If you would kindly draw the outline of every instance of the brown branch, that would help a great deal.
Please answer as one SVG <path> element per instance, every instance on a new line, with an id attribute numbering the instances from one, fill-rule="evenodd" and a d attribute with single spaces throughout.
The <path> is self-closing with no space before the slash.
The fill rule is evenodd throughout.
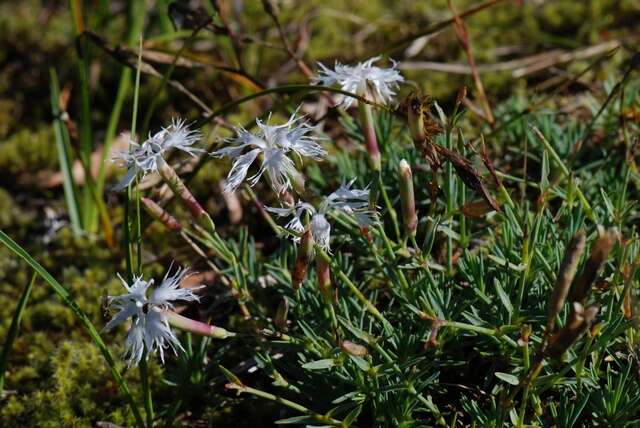
<path id="1" fill-rule="evenodd" d="M 404 37 L 382 50 L 368 55 L 370 57 L 383 54 L 387 56 L 392 53 L 419 38 L 425 36 L 438 32 L 443 29 L 454 23 L 454 17 L 437 22 L 423 30 L 408 36 Z M 507 0 L 490 0 L 488 1 L 470 9 L 469 9 L 458 15 L 460 19 L 464 19 Z"/>
<path id="2" fill-rule="evenodd" d="M 478 72 L 472 52 L 468 31 L 464 23 L 458 14 L 453 5 L 451 0 L 448 0 L 448 5 L 453 15 L 454 24 L 454 28 L 459 41 L 466 54 L 469 65 L 477 92 L 477 95 L 489 125 L 493 127 L 495 120 L 481 80 Z"/>
<path id="3" fill-rule="evenodd" d="M 265 11 L 272 19 L 276 25 L 280 37 L 285 48 L 289 55 L 294 61 L 300 70 L 308 79 L 312 80 L 314 77 L 314 73 L 300 57 L 296 54 L 287 38 L 283 28 L 278 17 L 276 4 L 271 0 L 262 0 L 263 6 Z"/>

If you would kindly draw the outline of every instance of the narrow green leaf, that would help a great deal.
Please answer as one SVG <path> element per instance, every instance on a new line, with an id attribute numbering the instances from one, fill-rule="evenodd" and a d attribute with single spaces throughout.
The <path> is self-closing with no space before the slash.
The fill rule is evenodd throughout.
<path id="1" fill-rule="evenodd" d="M 303 415 L 301 416 L 297 416 L 284 419 L 282 419 L 275 421 L 275 424 L 280 425 L 292 424 L 296 424 L 311 423 L 316 421 L 316 417 L 309 415 Z"/>
<path id="2" fill-rule="evenodd" d="M 494 372 L 495 376 L 504 381 L 512 385 L 518 385 L 520 382 L 517 376 L 511 374 L 500 372 Z"/>
<path id="3" fill-rule="evenodd" d="M 302 368 L 309 370 L 318 370 L 327 369 L 332 367 L 336 365 L 334 359 L 320 359 L 322 360 L 318 360 L 311 362 L 302 365 Z"/>
<path id="4" fill-rule="evenodd" d="M 496 292 L 501 302 L 508 312 L 510 314 L 512 314 L 513 310 L 513 306 L 511 302 L 509 297 L 498 280 L 494 278 L 494 286 L 496 290 Z"/>
<path id="5" fill-rule="evenodd" d="M 218 365 L 219 369 L 223 372 L 223 374 L 229 382 L 233 383 L 239 386 L 243 385 L 242 381 L 233 373 L 222 365 Z"/>
<path id="6" fill-rule="evenodd" d="M 543 149 L 542 164 L 541 168 L 540 189 L 541 192 L 545 192 L 549 186 L 549 156 L 547 150 Z"/>
<path id="7" fill-rule="evenodd" d="M 349 355 L 350 358 L 361 370 L 366 372 L 370 369 L 370 365 L 364 358 L 355 356 Z"/>
<path id="8" fill-rule="evenodd" d="M 28 299 L 35 281 L 37 274 L 34 272 L 31 277 L 21 296 L 17 306 L 5 341 L 0 359 L 0 393 L 2 393 L 4 386 L 4 376 L 6 368 L 12 345 L 18 335 L 21 319 L 27 304 Z"/>
<path id="9" fill-rule="evenodd" d="M 60 90 L 57 75 L 54 69 L 50 67 L 50 89 L 51 105 L 53 117 L 53 126 L 60 167 L 61 172 L 63 176 L 63 186 L 68 213 L 73 232 L 77 235 L 81 232 L 82 228 L 80 217 L 80 211 L 78 207 L 77 192 L 72 173 L 73 160 L 71 157 L 70 143 L 67 129 L 62 122 L 59 101 Z"/>

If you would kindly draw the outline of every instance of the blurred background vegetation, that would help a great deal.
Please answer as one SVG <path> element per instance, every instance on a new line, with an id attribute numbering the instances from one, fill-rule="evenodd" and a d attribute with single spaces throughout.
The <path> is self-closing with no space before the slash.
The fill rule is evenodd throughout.
<path id="1" fill-rule="evenodd" d="M 189 1 L 172 4 L 169 0 L 143 1 L 4 1 L 0 3 L 0 228 L 23 245 L 69 290 L 97 325 L 103 325 L 100 298 L 118 289 L 115 273 L 124 271 L 122 254 L 117 244 L 122 216 L 121 202 L 107 190 L 116 180 L 114 168 L 105 166 L 104 209 L 115 232 L 115 245 L 106 238 L 96 203 L 83 206 L 82 189 L 78 190 L 78 204 L 85 210 L 81 233 L 72 229 L 64 193 L 53 121 L 62 120 L 68 128 L 70 157 L 100 167 L 103 147 L 131 127 L 133 71 L 122 63 L 135 64 L 139 29 L 143 29 L 145 61 L 162 75 L 171 70 L 170 79 L 181 84 L 203 104 L 213 110 L 263 87 L 308 81 L 281 46 L 278 31 L 258 0 Z M 551 103 L 557 109 L 571 102 L 572 93 L 600 92 L 603 82 L 613 81 L 639 42 L 640 0 L 532 0 L 502 2 L 465 20 L 487 95 L 498 115 L 502 104 L 541 97 L 556 82 L 580 71 L 617 45 L 622 49 L 593 68 Z M 445 106 L 452 104 L 461 85 L 472 86 L 465 55 L 450 25 L 435 34 L 394 47 L 395 43 L 451 16 L 446 0 L 277 0 L 280 21 L 296 52 L 309 63 L 358 62 L 383 51 L 398 62 L 409 83 L 403 93 L 417 86 Z M 23 324 L 8 365 L 4 396 L 0 405 L 0 426 L 92 426 L 103 420 L 126 426 L 131 418 L 103 362 L 69 310 L 38 279 L 23 319 Z M 161 87 L 161 78 L 144 73 L 141 81 L 139 131 L 155 129 L 177 115 L 194 120 L 202 118 L 203 110 L 194 100 L 173 86 Z M 18 297 L 32 273 L 4 248 L 0 246 L 0 342 L 5 338 Z M 237 426 L 257 425 L 261 413 L 274 414 L 274 408 L 269 405 L 247 417 L 246 404 L 227 407 L 223 398 L 213 396 L 194 407 L 194 415 L 185 415 L 193 426 L 210 420 Z M 188 250 L 181 253 L 179 244 L 152 226 L 147 236 L 161 260 L 153 254 L 145 254 L 148 270 L 158 274 L 168 258 L 189 263 Z M 222 198 L 216 181 L 225 173 L 209 163 L 193 182 L 194 190 L 212 213 L 219 213 Z M 261 98 L 226 118 L 232 124 L 245 123 L 268 110 L 274 101 Z M 59 104 L 64 113 L 55 118 L 51 106 L 52 70 L 60 84 Z M 199 16 L 214 16 L 213 24 L 191 37 Z M 222 29 L 231 29 L 242 48 L 242 64 L 238 64 L 233 41 Z M 458 13 L 480 3 L 474 0 L 454 0 Z M 164 385 L 155 382 L 155 397 L 162 403 Z M 172 71 L 171 58 L 184 46 L 180 61 Z M 82 165 L 76 165 L 75 181 L 84 182 Z M 82 103 L 84 89 L 90 106 L 87 118 Z M 559 55 L 537 69 L 554 51 Z M 101 38 L 79 35 L 85 29 Z M 237 72 L 242 67 L 251 78 Z M 200 11 L 191 17 L 185 10 Z M 156 377 L 161 368 L 153 366 Z"/>

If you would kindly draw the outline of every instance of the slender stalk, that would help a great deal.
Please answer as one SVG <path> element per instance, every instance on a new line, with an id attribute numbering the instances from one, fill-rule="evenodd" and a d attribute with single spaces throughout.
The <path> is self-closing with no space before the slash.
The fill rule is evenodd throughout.
<path id="1" fill-rule="evenodd" d="M 355 296 L 365 307 L 372 315 L 382 323 L 385 330 L 389 332 L 393 331 L 393 327 L 389 322 L 375 306 L 357 287 L 341 269 L 337 265 L 331 257 L 319 246 L 315 245 L 316 254 L 323 258 L 326 263 L 330 264 L 335 273 L 345 284 Z"/>
<path id="2" fill-rule="evenodd" d="M 141 381 L 141 385 L 143 392 L 143 400 L 145 408 L 146 415 L 146 419 L 147 427 L 151 428 L 153 425 L 154 414 L 152 397 L 148 373 L 147 354 L 146 348 L 145 350 L 139 364 L 139 368 Z"/>
<path id="3" fill-rule="evenodd" d="M 568 178 L 571 176 L 570 171 L 553 148 L 549 142 L 539 130 L 535 126 L 531 126 L 531 128 L 543 144 L 545 148 L 549 153 L 551 157 L 559 167 L 563 177 Z M 597 224 L 598 220 L 593 209 L 589 203 L 577 183 L 575 186 L 575 190 L 579 200 L 588 218 L 592 221 Z"/>
<path id="4" fill-rule="evenodd" d="M 359 103 L 358 107 L 365 145 L 369 156 L 369 163 L 372 170 L 379 173 L 381 168 L 381 156 L 378 145 L 372 108 L 371 105 L 364 103 Z"/>
<path id="5" fill-rule="evenodd" d="M 280 404 L 307 415 L 313 418 L 315 422 L 326 424 L 330 424 L 334 426 L 341 426 L 342 422 L 333 418 L 313 412 L 313 411 L 299 404 L 292 401 L 261 390 L 256 389 L 242 384 L 229 382 L 226 386 L 227 389 L 237 390 L 240 393 L 248 393 Z"/>
<path id="6" fill-rule="evenodd" d="M 455 178 L 454 169 L 452 162 L 447 162 L 445 169 L 445 181 L 446 203 L 446 214 L 449 221 L 449 226 L 453 231 L 453 226 L 455 195 L 456 182 Z M 447 236 L 447 255 L 446 259 L 447 265 L 447 272 L 451 275 L 453 272 L 453 238 L 449 233 Z M 452 150 L 452 125 L 448 124 L 445 137 L 445 147 L 450 150 Z"/>
<path id="7" fill-rule="evenodd" d="M 292 85 L 284 85 L 266 89 L 246 96 L 230 102 L 224 105 L 207 116 L 207 121 L 211 120 L 228 112 L 236 107 L 253 99 L 273 94 L 285 93 L 308 92 L 329 92 L 348 96 L 353 98 L 359 102 L 371 105 L 384 110 L 391 111 L 389 107 L 369 100 L 362 96 L 337 88 L 317 85 L 303 84 L 296 84 Z"/>
<path id="8" fill-rule="evenodd" d="M 141 274 L 142 258 L 141 214 L 139 182 L 136 176 L 135 196 L 136 212 L 135 232 L 132 236 L 129 220 L 125 224 L 126 231 L 125 236 L 127 247 L 127 262 L 128 274 L 130 281 L 133 276 L 133 242 L 136 242 L 137 254 L 136 274 Z M 151 428 L 153 425 L 154 414 L 152 393 L 148 375 L 147 354 L 148 350 L 146 348 L 138 366 L 141 379 L 141 385 L 143 393 L 143 401 L 145 409 L 147 427 Z M 142 34 L 140 34 L 139 41 L 139 50 L 134 89 L 133 107 L 131 123 L 131 138 L 137 141 L 136 134 L 139 99 L 141 69 L 142 47 Z M 125 209 L 125 217 L 127 220 L 130 214 L 131 198 L 133 191 L 131 184 L 127 190 L 127 195 Z"/>
<path id="9" fill-rule="evenodd" d="M 22 316 L 26 307 L 29 297 L 37 276 L 35 270 L 27 284 L 19 300 L 10 325 L 0 358 L 0 395 L 2 394 L 4 387 L 5 373 L 12 345 L 18 334 Z"/>
<path id="10" fill-rule="evenodd" d="M 78 204 L 77 193 L 77 188 L 72 174 L 73 159 L 71 154 L 70 139 L 68 130 L 62 121 L 59 100 L 60 91 L 57 75 L 54 68 L 50 68 L 51 108 L 52 108 L 54 132 L 59 161 L 59 165 L 63 176 L 63 186 L 68 215 L 74 235 L 78 236 L 82 229 L 82 221 Z"/>
<path id="11" fill-rule="evenodd" d="M 399 223 L 397 214 L 386 191 L 386 190 L 381 173 L 378 170 L 377 176 L 378 188 L 383 200 L 387 211 L 392 222 L 394 233 L 398 242 L 401 240 L 401 235 Z"/>
<path id="12" fill-rule="evenodd" d="M 103 145 L 102 157 L 97 175 L 96 184 L 97 193 L 101 195 L 104 188 L 107 160 L 111 146 L 115 138 L 116 133 L 123 106 L 131 86 L 131 80 L 132 68 L 124 66 L 121 72 L 116 95 L 108 122 Z M 133 45 L 136 41 L 136 39 L 141 32 L 144 22 L 146 7 L 146 0 L 129 3 L 129 17 L 130 29 L 127 38 L 127 45 Z"/>

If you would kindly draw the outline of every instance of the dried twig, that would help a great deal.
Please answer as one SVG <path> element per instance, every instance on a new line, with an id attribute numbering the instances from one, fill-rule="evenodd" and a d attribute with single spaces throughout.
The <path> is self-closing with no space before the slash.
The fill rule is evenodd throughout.
<path id="1" fill-rule="evenodd" d="M 448 0 L 448 5 L 453 15 L 454 24 L 454 28 L 459 41 L 464 51 L 465 51 L 476 89 L 478 98 L 484 112 L 484 114 L 489 125 L 493 126 L 495 122 L 483 85 L 478 72 L 472 52 L 469 35 L 466 26 L 458 14 L 453 5 L 451 0 Z"/>
<path id="2" fill-rule="evenodd" d="M 617 40 L 611 40 L 606 42 L 572 51 L 554 50 L 517 59 L 490 64 L 486 64 L 476 65 L 476 70 L 481 74 L 502 71 L 511 71 L 512 78 L 519 78 L 560 64 L 589 58 L 610 51 L 619 47 L 621 43 Z M 470 75 L 473 74 L 473 69 L 468 64 L 450 63 L 443 63 L 427 61 L 402 61 L 398 67 L 403 70 L 414 70 L 437 71 L 454 74 Z"/>

